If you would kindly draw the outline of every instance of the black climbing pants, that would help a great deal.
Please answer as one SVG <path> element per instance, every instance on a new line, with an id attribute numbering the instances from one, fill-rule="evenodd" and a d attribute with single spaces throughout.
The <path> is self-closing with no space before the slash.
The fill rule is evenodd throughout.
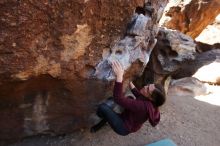
<path id="1" fill-rule="evenodd" d="M 105 103 L 101 103 L 103 104 L 100 104 L 97 111 L 97 115 L 101 118 L 102 118 L 108 122 L 111 127 L 116 133 L 120 135 L 125 136 L 129 134 L 128 130 L 124 127 L 124 125 L 123 121 L 120 116 L 107 105 Z"/>

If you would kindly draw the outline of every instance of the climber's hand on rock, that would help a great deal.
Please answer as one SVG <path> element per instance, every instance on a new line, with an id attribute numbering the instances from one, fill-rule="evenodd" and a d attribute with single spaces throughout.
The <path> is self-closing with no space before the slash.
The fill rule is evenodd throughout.
<path id="1" fill-rule="evenodd" d="M 130 89 L 134 89 L 135 87 L 135 86 L 132 81 L 129 83 Z"/>
<path id="2" fill-rule="evenodd" d="M 112 61 L 112 68 L 116 76 L 116 81 L 118 82 L 122 82 L 123 78 L 124 70 L 119 61 L 115 60 L 117 61 Z"/>

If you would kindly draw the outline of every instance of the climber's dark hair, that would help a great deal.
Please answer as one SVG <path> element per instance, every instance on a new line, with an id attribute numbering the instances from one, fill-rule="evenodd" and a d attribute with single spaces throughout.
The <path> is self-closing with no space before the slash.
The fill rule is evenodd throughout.
<path id="1" fill-rule="evenodd" d="M 155 86 L 155 88 L 152 93 L 151 96 L 153 100 L 153 104 L 157 107 L 158 107 L 164 104 L 166 100 L 166 98 L 165 91 L 163 86 L 159 84 L 154 84 Z"/>

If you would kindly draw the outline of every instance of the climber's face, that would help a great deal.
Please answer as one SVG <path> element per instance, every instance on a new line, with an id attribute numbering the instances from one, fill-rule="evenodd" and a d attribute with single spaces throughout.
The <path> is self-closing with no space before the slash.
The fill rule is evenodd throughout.
<path id="1" fill-rule="evenodd" d="M 140 93 L 146 97 L 149 97 L 147 98 L 151 99 L 151 96 L 155 88 L 155 85 L 154 84 L 150 84 L 145 86 L 140 90 Z"/>

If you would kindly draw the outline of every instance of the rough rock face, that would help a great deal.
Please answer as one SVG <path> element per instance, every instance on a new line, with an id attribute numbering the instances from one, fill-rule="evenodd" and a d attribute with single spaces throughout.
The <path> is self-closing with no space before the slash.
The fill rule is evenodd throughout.
<path id="1" fill-rule="evenodd" d="M 211 50 L 204 52 L 196 54 L 195 60 L 187 62 L 187 64 L 182 64 L 178 71 L 176 71 L 173 75 L 173 77 L 177 79 L 180 78 L 189 76 L 193 76 L 200 80 L 201 81 L 214 84 L 220 84 L 219 64 L 220 62 L 220 48 Z"/>
<path id="2" fill-rule="evenodd" d="M 41 1 L 11 1 L 1 1 L 1 51 L 1 82 L 14 79 L 23 80 L 29 79 L 31 77 L 43 74 L 48 74 L 54 77 L 58 77 L 64 79 L 70 79 L 75 74 L 82 77 L 81 70 L 94 70 L 94 67 L 102 57 L 102 52 L 104 48 L 108 48 L 111 42 L 124 33 L 126 27 L 125 26 L 129 21 L 136 7 L 143 6 L 144 0 L 134 0 L 129 3 L 125 2 L 116 2 L 104 1 L 100 2 L 96 1 L 55 1 L 51 2 Z"/>
<path id="3" fill-rule="evenodd" d="M 193 39 L 186 35 L 181 33 L 178 31 L 161 28 L 158 34 L 157 38 L 158 40 L 156 45 L 151 54 L 149 63 L 147 65 L 142 75 L 135 80 L 136 84 L 139 88 L 148 83 L 153 83 L 153 82 L 165 84 L 169 84 L 169 77 L 172 77 L 174 79 L 180 79 L 186 77 L 193 76 L 201 81 L 213 84 L 220 84 L 219 81 L 220 78 L 219 73 L 220 63 L 219 65 L 220 48 L 219 43 L 213 45 L 203 44 L 205 43 L 195 42 Z"/>
<path id="4" fill-rule="evenodd" d="M 168 77 L 172 77 L 174 79 L 180 79 L 186 77 L 193 76 L 198 79 L 204 82 L 215 84 L 219 84 L 220 75 L 218 70 L 219 66 L 220 47 L 218 43 L 213 45 L 204 44 L 199 42 L 195 42 L 192 38 L 184 34 L 177 31 L 161 28 L 159 32 L 157 37 L 158 41 L 150 56 L 150 60 L 144 71 L 142 76 L 137 77 L 136 84 L 138 87 L 142 87 L 144 85 L 148 83 L 153 83 L 153 82 L 165 84 Z"/>
<path id="5" fill-rule="evenodd" d="M 194 39 L 198 42 L 200 42 L 205 43 L 211 45 L 218 43 L 220 44 L 220 38 L 219 40 L 220 36 L 220 13 L 215 19 L 215 21 L 209 25 L 201 32 L 199 36 Z"/>
<path id="6" fill-rule="evenodd" d="M 158 40 L 156 45 L 152 52 L 150 60 L 147 66 L 144 71 L 143 75 L 137 79 L 136 84 L 140 87 L 144 85 L 145 84 L 154 82 L 159 83 L 165 83 L 166 77 L 171 76 L 180 69 L 182 64 L 189 62 L 191 60 L 195 60 L 196 50 L 196 44 L 192 38 L 184 34 L 177 31 L 161 28 L 158 34 L 157 38 Z"/>
<path id="7" fill-rule="evenodd" d="M 207 82 L 215 84 L 218 84 L 219 86 L 220 82 L 220 58 L 219 58 L 215 60 L 209 64 L 206 65 L 201 67 L 202 68 L 199 68 L 193 76 L 194 77 L 198 78 L 201 81 Z M 208 77 L 207 75 L 208 73 Z"/>
<path id="8" fill-rule="evenodd" d="M 162 21 L 162 25 L 168 28 L 178 30 L 192 37 L 192 38 L 196 38 L 203 30 L 208 25 L 215 20 L 216 16 L 220 13 L 220 1 L 218 0 L 186 0 L 182 1 L 178 0 L 174 0 L 169 2 L 165 15 L 168 17 L 163 17 Z"/>
<path id="9" fill-rule="evenodd" d="M 208 103 L 213 105 L 220 106 L 219 95 L 220 93 L 219 86 L 212 85 L 205 83 L 204 83 L 197 79 L 193 77 L 186 77 L 181 79 L 175 80 L 173 80 L 170 82 L 169 95 L 172 94 L 177 94 L 175 95 L 180 97 L 179 98 L 186 96 L 190 96 L 195 99 L 201 101 Z M 186 106 L 185 104 L 184 106 Z"/>
<path id="10" fill-rule="evenodd" d="M 147 63 L 151 52 L 156 42 L 155 37 L 158 31 L 157 26 L 167 1 L 159 0 L 155 1 L 141 0 L 132 0 L 128 1 L 88 0 L 42 1 L 32 1 L 28 0 L 20 1 L 10 0 L 12 1 L 1 1 L 0 6 L 1 10 L 0 15 L 0 98 L 0 112 L 1 116 L 0 123 L 0 139 L 6 139 L 17 138 L 34 135 L 41 133 L 48 133 L 59 134 L 72 132 L 81 128 L 89 127 L 94 120 L 91 114 L 95 112 L 97 103 L 111 94 L 111 88 L 112 82 L 108 82 L 114 78 L 109 66 L 111 59 L 118 59 L 126 70 L 125 78 L 131 78 L 136 74 L 140 74 L 140 72 Z"/>
<path id="11" fill-rule="evenodd" d="M 121 63 L 125 70 L 128 70 L 130 66 L 130 72 L 128 73 L 135 72 L 137 73 L 131 73 L 136 75 L 139 71 L 139 75 L 141 70 L 138 71 L 137 68 L 141 68 L 139 67 L 131 66 L 131 64 L 137 62 L 135 61 L 139 61 L 142 65 L 141 69 L 143 70 L 147 63 L 148 63 L 151 52 L 153 49 L 157 41 L 156 37 L 159 29 L 158 26 L 159 19 L 161 18 L 162 14 L 165 4 L 161 2 L 159 6 L 157 3 L 146 2 L 144 7 L 143 8 L 139 7 L 136 9 L 136 13 L 133 16 L 130 23 L 128 24 L 126 32 L 124 37 L 123 37 L 114 44 L 115 45 L 110 48 L 110 50 L 104 50 L 103 55 L 103 60 L 97 65 L 96 70 L 94 76 L 100 79 L 111 80 L 114 78 L 114 75 L 110 65 L 111 65 L 111 61 L 116 59 Z"/>
<path id="12" fill-rule="evenodd" d="M 185 63 L 181 64 L 180 68 L 172 74 L 172 77 L 176 79 L 182 78 L 185 77 L 192 76 L 198 79 L 203 82 L 214 84 L 218 84 L 219 86 L 220 82 L 219 66 L 220 60 L 220 44 L 218 43 L 212 44 L 214 45 L 207 44 L 200 42 L 195 42 L 196 44 L 196 51 L 195 58 L 194 60 L 190 60 Z M 213 36 L 209 33 L 205 35 L 209 35 Z"/>

